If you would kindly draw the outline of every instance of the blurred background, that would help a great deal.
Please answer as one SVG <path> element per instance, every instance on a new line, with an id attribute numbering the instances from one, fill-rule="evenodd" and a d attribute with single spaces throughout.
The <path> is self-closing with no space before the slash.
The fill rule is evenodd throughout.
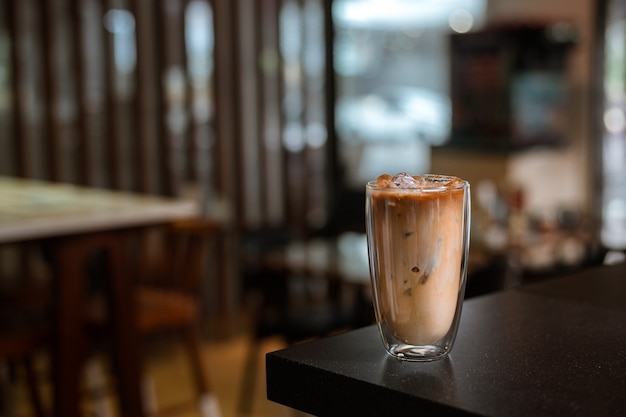
<path id="1" fill-rule="evenodd" d="M 364 184 L 383 173 L 435 173 L 459 176 L 471 182 L 473 199 L 471 256 L 467 292 L 468 298 L 605 261 L 607 253 L 620 255 L 626 247 L 626 86 L 626 0 L 589 0 L 384 0 L 0 0 L 0 175 L 186 199 L 197 203 L 201 217 L 213 219 L 221 226 L 218 243 L 208 256 L 213 262 L 200 289 L 203 328 L 212 379 L 226 414 L 275 415 L 285 410 L 262 399 L 263 381 L 259 378 L 253 404 L 242 408 L 237 397 L 245 375 L 223 382 L 230 371 L 216 371 L 221 356 L 242 369 L 250 335 L 260 329 L 250 317 L 267 289 L 258 282 L 277 272 L 257 260 L 262 249 L 334 238 L 353 256 L 347 264 L 367 276 L 364 254 Z M 0 269 L 8 275 L 33 263 L 19 261 L 21 246 L 0 246 Z M 285 345 L 279 340 L 265 350 Z"/>

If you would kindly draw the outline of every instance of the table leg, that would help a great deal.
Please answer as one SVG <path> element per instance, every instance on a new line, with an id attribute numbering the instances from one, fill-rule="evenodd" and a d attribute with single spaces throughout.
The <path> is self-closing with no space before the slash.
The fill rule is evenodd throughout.
<path id="1" fill-rule="evenodd" d="M 125 260 L 126 257 L 120 242 L 113 241 L 114 249 L 111 253 L 111 263 L 114 267 L 110 277 L 110 302 L 114 339 L 113 350 L 116 379 L 120 401 L 122 416 L 135 417 L 145 415 L 141 393 L 141 357 L 139 353 L 140 345 L 140 335 L 137 328 L 136 311 L 136 300 L 133 284 L 128 269 L 128 264 Z"/>
<path id="2" fill-rule="evenodd" d="M 85 349 L 85 338 L 82 320 L 85 295 L 85 277 L 81 262 L 73 254 L 73 242 L 68 239 L 61 239 L 53 242 L 50 246 L 55 274 L 54 280 L 55 320 L 55 328 L 53 344 L 53 362 L 54 417 L 79 417 L 80 393 L 80 382 L 82 370 L 82 360 Z"/>

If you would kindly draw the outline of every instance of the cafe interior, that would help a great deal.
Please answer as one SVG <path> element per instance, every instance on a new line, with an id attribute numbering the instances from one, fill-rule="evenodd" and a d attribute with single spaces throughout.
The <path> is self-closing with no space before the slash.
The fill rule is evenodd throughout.
<path id="1" fill-rule="evenodd" d="M 471 237 L 465 293 L 466 300 L 549 279 L 565 272 L 623 262 L 626 245 L 626 117 L 626 1 L 622 0 L 332 0 L 0 0 L 0 416 L 274 416 L 299 414 L 265 398 L 265 352 L 374 324 L 365 229 L 365 184 L 384 173 L 435 173 L 461 177 L 472 184 Z"/>

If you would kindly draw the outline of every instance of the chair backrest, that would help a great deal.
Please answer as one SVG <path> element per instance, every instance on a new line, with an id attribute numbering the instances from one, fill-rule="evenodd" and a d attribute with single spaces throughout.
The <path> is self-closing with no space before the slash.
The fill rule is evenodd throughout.
<path id="1" fill-rule="evenodd" d="M 215 243 L 219 228 L 216 222 L 200 218 L 191 218 L 174 221 L 160 231 L 158 248 L 151 256 L 147 273 L 155 284 L 187 293 L 198 294 L 203 278 L 206 274 L 212 255 L 210 249 Z"/>
<path id="2" fill-rule="evenodd" d="M 18 278 L 21 282 L 17 285 L 8 286 L 0 288 L 0 362 L 6 359 L 13 359 L 33 355 L 37 349 L 41 349 L 47 346 L 48 338 L 52 323 L 50 319 L 51 301 L 51 286 L 46 283 L 36 282 L 31 276 Z M 4 277 L 0 276 L 0 282 Z"/>

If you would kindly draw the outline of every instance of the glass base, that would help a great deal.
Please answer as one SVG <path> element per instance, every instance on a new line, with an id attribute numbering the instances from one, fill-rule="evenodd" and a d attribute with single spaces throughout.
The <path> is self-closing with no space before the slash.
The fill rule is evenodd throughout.
<path id="1" fill-rule="evenodd" d="M 450 351 L 439 346 L 431 345 L 416 346 L 401 344 L 399 345 L 393 345 L 386 351 L 395 358 L 408 361 L 432 361 L 444 358 L 448 353 Z"/>

